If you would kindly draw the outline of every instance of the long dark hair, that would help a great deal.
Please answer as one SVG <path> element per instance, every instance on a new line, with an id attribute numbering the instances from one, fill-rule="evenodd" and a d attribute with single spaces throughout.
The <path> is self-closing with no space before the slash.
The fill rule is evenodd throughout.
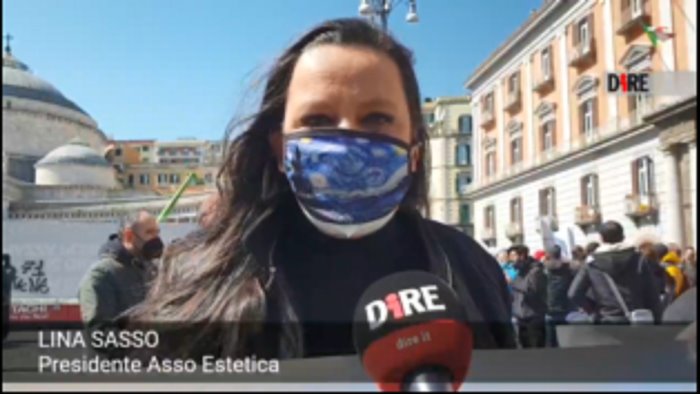
<path id="1" fill-rule="evenodd" d="M 217 186 L 220 197 L 208 229 L 169 248 L 163 258 L 160 270 L 145 300 L 130 315 L 130 320 L 141 322 L 177 322 L 204 323 L 197 336 L 209 343 L 219 343 L 218 353 L 239 356 L 251 351 L 249 343 L 265 319 L 269 300 L 258 273 L 265 262 L 257 261 L 243 245 L 242 236 L 254 220 L 276 205 L 278 196 L 288 188 L 288 181 L 280 171 L 269 140 L 271 133 L 280 131 L 283 120 L 287 92 L 293 70 L 301 54 L 311 47 L 326 44 L 364 46 L 389 56 L 399 68 L 410 111 L 413 143 L 419 145 L 421 159 L 410 189 L 403 203 L 403 207 L 424 212 L 428 210 L 427 195 L 427 134 L 423 121 L 418 83 L 414 73 L 412 53 L 390 36 L 361 19 L 339 19 L 322 23 L 304 35 L 286 50 L 274 65 L 268 77 L 259 111 L 249 119 L 244 131 L 227 144 L 224 163 L 217 175 Z M 302 348 L 300 330 L 282 281 L 274 280 L 274 288 L 283 328 L 282 353 L 298 355 Z M 191 347 L 178 352 L 190 353 L 201 344 L 196 337 L 180 345 Z M 245 323 L 223 329 L 223 322 Z M 225 140 L 230 141 L 232 129 L 228 130 Z"/>

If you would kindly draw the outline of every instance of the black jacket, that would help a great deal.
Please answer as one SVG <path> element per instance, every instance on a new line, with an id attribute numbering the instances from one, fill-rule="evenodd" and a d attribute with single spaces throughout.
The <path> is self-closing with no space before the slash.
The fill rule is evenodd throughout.
<path id="1" fill-rule="evenodd" d="M 627 247 L 622 244 L 606 245 L 600 247 L 593 256 L 593 260 L 580 271 L 574 280 L 569 291 L 569 297 L 575 305 L 583 307 L 585 303 L 586 294 L 591 288 L 595 304 L 594 309 L 597 320 L 604 323 L 624 323 L 628 321 L 621 306 L 603 273 L 607 273 L 614 281 L 627 307 L 630 312 L 636 309 L 648 309 L 652 311 L 657 322 L 660 317 L 659 292 L 656 281 L 650 269 L 649 265 L 633 247 Z"/>
<path id="2" fill-rule="evenodd" d="M 474 333 L 474 343 L 476 348 L 515 348 L 515 339 L 511 324 L 510 305 L 510 298 L 504 276 L 498 263 L 493 257 L 471 238 L 458 230 L 424 218 L 416 210 L 402 209 L 396 213 L 404 216 L 417 230 L 428 256 L 430 271 L 451 285 L 462 302 Z M 254 221 L 243 236 L 244 245 L 260 263 L 268 268 L 261 279 L 262 283 L 270 283 L 275 280 L 284 280 L 279 272 L 271 276 L 270 272 L 276 272 L 276 266 L 282 264 L 276 259 L 284 259 L 274 253 L 284 216 L 284 207 L 269 210 Z M 276 304 L 273 298 L 270 305 Z"/>
<path id="3" fill-rule="evenodd" d="M 573 307 L 568 297 L 568 291 L 574 277 L 574 273 L 569 264 L 562 261 L 553 259 L 544 261 L 545 271 L 547 275 L 547 301 L 548 313 L 551 315 L 564 315 L 572 311 Z"/>
<path id="4" fill-rule="evenodd" d="M 542 263 L 530 258 L 526 264 L 520 269 L 518 275 L 511 283 L 511 287 L 513 291 L 513 314 L 518 320 L 523 321 L 540 320 L 544 321 L 547 310 L 547 281 Z"/>

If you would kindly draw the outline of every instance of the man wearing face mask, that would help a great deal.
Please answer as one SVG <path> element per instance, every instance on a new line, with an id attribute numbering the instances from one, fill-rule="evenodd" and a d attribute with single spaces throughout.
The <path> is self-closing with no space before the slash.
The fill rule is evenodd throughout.
<path id="1" fill-rule="evenodd" d="M 111 236 L 106 244 L 101 247 L 99 260 L 86 274 L 81 283 L 79 293 L 82 319 L 87 328 L 97 328 L 111 325 L 120 315 L 143 300 L 147 291 L 147 284 L 154 272 L 153 260 L 158 259 L 163 251 L 163 244 L 160 238 L 160 229 L 155 217 L 145 211 L 139 211 L 127 217 L 123 224 L 117 237 Z"/>

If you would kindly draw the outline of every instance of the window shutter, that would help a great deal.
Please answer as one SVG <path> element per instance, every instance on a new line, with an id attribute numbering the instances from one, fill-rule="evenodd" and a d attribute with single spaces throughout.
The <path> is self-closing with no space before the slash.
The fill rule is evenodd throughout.
<path id="1" fill-rule="evenodd" d="M 594 97 L 592 100 L 593 120 L 593 126 L 594 128 L 598 128 L 600 127 L 599 120 L 599 114 L 598 97 Z"/>
<path id="2" fill-rule="evenodd" d="M 583 206 L 587 204 L 586 193 L 586 186 L 587 176 L 584 176 L 584 177 L 580 179 L 580 196 L 581 206 Z"/>
<path id="3" fill-rule="evenodd" d="M 638 175 L 639 169 L 639 164 L 638 160 L 634 160 L 631 165 L 632 185 L 632 190 L 633 194 L 638 194 L 639 192 L 639 179 Z"/>
<path id="4" fill-rule="evenodd" d="M 579 44 L 580 40 L 580 25 L 579 27 L 580 20 L 578 20 L 573 23 L 573 37 L 574 47 L 575 47 Z"/>
<path id="5" fill-rule="evenodd" d="M 593 183 L 594 193 L 595 199 L 594 197 L 596 207 L 600 206 L 601 204 L 600 200 L 599 185 L 599 178 L 597 174 L 593 174 Z"/>
<path id="6" fill-rule="evenodd" d="M 655 193 L 656 188 L 655 185 L 655 169 L 653 160 L 651 158 L 647 158 L 648 162 L 649 176 L 649 189 L 650 193 Z"/>
<path id="7" fill-rule="evenodd" d="M 539 193 L 539 205 L 540 216 L 544 216 L 544 215 L 546 211 L 546 205 L 545 190 L 540 190 Z"/>
<path id="8" fill-rule="evenodd" d="M 550 121 L 551 123 L 552 142 L 552 148 L 555 149 L 556 149 L 557 145 L 557 135 L 556 120 L 554 119 Z"/>
<path id="9" fill-rule="evenodd" d="M 587 20 L 589 32 L 589 38 L 592 39 L 595 37 L 595 33 L 594 16 L 594 11 L 593 9 L 589 15 L 588 14 Z"/>

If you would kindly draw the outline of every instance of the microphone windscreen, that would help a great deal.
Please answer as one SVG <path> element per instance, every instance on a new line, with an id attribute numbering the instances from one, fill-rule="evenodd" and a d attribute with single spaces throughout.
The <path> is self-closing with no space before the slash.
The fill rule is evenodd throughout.
<path id="1" fill-rule="evenodd" d="M 368 374 L 386 391 L 397 391 L 408 375 L 422 368 L 439 367 L 449 370 L 455 390 L 460 386 L 465 377 L 469 367 L 473 345 L 472 331 L 466 321 L 466 313 L 457 296 L 447 283 L 434 275 L 421 271 L 405 271 L 384 278 L 371 285 L 363 294 L 355 311 L 353 335 L 356 349 Z"/>

